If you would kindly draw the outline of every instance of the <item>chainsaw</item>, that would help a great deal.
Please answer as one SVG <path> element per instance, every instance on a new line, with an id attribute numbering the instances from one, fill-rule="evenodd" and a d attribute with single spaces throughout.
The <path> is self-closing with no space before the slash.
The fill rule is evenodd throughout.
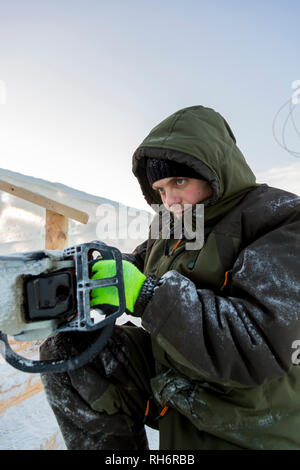
<path id="1" fill-rule="evenodd" d="M 63 251 L 53 250 L 43 250 L 5 256 L 0 256 L 0 290 L 2 297 L 0 301 L 0 351 L 4 358 L 11 366 L 24 372 L 35 373 L 45 373 L 64 372 L 77 369 L 91 361 L 102 351 L 110 337 L 116 320 L 125 312 L 126 307 L 121 252 L 116 248 L 99 241 L 89 243 L 81 244 L 67 248 Z M 8 336 L 12 336 L 15 341 L 34 341 L 44 339 L 61 332 L 90 332 L 95 330 L 100 331 L 93 343 L 83 352 L 66 360 L 46 361 L 28 359 L 16 353 L 9 344 Z M 115 286 L 118 290 L 119 306 L 107 314 L 100 308 L 90 307 L 90 293 L 93 288 Z M 114 277 L 99 279 L 91 279 L 90 268 L 96 259 L 114 259 L 116 263 L 116 273 Z"/>

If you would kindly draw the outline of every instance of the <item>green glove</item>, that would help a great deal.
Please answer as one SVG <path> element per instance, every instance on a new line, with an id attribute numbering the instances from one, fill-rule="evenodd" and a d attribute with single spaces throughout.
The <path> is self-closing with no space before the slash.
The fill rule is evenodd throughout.
<path id="1" fill-rule="evenodd" d="M 125 294 L 126 308 L 130 313 L 133 313 L 135 303 L 139 295 L 139 293 L 146 279 L 146 276 L 130 262 L 123 260 L 122 262 Z M 119 306 L 118 287 L 111 286 L 93 289 L 91 292 L 91 299 L 90 304 L 91 306 L 102 305 L 106 305 Z M 115 260 L 98 260 L 92 267 L 92 273 L 93 271 L 92 279 L 99 279 L 112 277 L 116 275 L 116 264 Z"/>

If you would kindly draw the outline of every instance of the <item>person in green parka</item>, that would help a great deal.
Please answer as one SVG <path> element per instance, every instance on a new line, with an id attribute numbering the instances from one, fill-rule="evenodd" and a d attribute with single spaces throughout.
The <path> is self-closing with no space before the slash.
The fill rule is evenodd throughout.
<path id="1" fill-rule="evenodd" d="M 178 111 L 165 119 L 150 132 L 133 155 L 133 170 L 147 202 L 154 207 L 162 207 L 170 214 L 171 225 L 184 216 L 187 205 L 194 209 L 200 204 L 204 204 L 204 229 L 202 246 L 195 249 L 187 249 L 189 240 L 183 236 L 177 239 L 171 229 L 168 240 L 163 237 L 163 211 L 158 211 L 153 221 L 160 227 L 159 237 L 154 237 L 150 228 L 148 239 L 131 254 L 122 254 L 127 313 L 141 318 L 141 328 L 130 323 L 115 326 L 111 337 L 102 353 L 88 365 L 70 373 L 41 375 L 48 400 L 55 414 L 68 449 L 127 450 L 148 449 L 145 424 L 159 431 L 160 450 L 300 449 L 300 364 L 293 357 L 295 341 L 300 340 L 300 199 L 297 195 L 263 184 L 257 184 L 255 177 L 238 147 L 233 132 L 224 118 L 212 109 L 201 106 L 193 106 Z M 97 333 L 61 333 L 45 341 L 41 348 L 41 359 L 64 358 L 85 348 Z M 112 287 L 93 290 L 90 305 L 110 308 L 118 303 Z M 93 279 L 114 274 L 114 260 L 99 260 L 92 267 Z M 192 209 L 193 227 L 197 227 L 197 211 Z"/>

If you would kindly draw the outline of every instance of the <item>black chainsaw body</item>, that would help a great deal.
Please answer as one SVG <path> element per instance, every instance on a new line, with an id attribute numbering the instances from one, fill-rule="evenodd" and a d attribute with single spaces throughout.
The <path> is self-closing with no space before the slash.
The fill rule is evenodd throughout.
<path id="1" fill-rule="evenodd" d="M 125 312 L 126 307 L 121 253 L 117 248 L 109 246 L 102 242 L 94 242 L 78 245 L 63 250 L 63 260 L 74 261 L 74 269 L 63 269 L 48 273 L 43 273 L 36 276 L 28 276 L 24 285 L 24 295 L 25 301 L 24 310 L 27 323 L 46 320 L 55 320 L 57 326 L 51 335 L 61 332 L 86 332 L 98 330 L 100 334 L 87 350 L 77 356 L 61 361 L 42 361 L 30 360 L 18 355 L 11 349 L 6 335 L 0 332 L 0 339 L 4 346 L 4 356 L 7 362 L 19 370 L 32 373 L 46 373 L 63 372 L 76 369 L 93 360 L 103 349 L 111 335 L 116 319 Z M 92 310 L 90 306 L 90 293 L 93 288 L 114 286 L 118 289 L 119 305 L 108 315 L 99 308 L 96 309 L 101 317 L 97 322 L 91 314 Z M 91 279 L 90 268 L 94 259 L 114 259 L 116 263 L 116 276 L 95 280 Z"/>

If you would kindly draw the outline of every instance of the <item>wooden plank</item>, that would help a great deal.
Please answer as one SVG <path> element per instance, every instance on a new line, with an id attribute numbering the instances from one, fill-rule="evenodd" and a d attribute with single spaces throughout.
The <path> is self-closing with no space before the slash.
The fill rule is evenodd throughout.
<path id="1" fill-rule="evenodd" d="M 0 190 L 1 190 L 18 197 L 62 215 L 71 219 L 76 220 L 84 224 L 87 224 L 89 218 L 88 214 L 84 212 L 58 202 L 33 192 L 26 189 L 7 182 L 0 179 Z"/>
<path id="2" fill-rule="evenodd" d="M 17 406 L 24 401 L 42 391 L 43 391 L 43 388 L 41 380 L 36 374 L 32 374 L 28 376 L 27 375 L 25 380 L 18 384 L 12 386 L 4 392 L 10 396 L 5 399 L 0 399 L 0 415 L 4 412 L 9 408 L 13 406 Z M 3 386 L 0 386 L 0 395 L 4 394 L 3 393 Z"/>
<path id="3" fill-rule="evenodd" d="M 45 235 L 45 248 L 48 250 L 62 250 L 67 247 L 68 235 L 68 218 L 62 215 L 48 209 L 46 210 Z"/>

